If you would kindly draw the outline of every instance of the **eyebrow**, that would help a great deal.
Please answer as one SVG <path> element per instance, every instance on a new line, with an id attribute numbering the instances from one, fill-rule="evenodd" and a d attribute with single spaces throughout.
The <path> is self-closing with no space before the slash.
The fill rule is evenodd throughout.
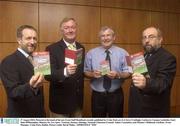
<path id="1" fill-rule="evenodd" d="M 158 36 L 154 34 L 149 34 L 151 35 L 142 35 L 145 36 Z"/>

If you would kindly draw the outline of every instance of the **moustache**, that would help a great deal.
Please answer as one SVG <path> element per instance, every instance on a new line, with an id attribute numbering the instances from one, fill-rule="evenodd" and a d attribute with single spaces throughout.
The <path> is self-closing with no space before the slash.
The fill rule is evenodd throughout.
<path id="1" fill-rule="evenodd" d="M 151 46 L 153 45 L 147 44 L 144 45 L 147 46 Z"/>

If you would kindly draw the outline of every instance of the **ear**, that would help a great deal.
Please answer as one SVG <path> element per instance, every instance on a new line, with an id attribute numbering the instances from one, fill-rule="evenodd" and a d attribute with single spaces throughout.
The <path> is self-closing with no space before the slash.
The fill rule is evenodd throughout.
<path id="1" fill-rule="evenodd" d="M 63 31 L 63 29 L 62 25 L 59 29 L 60 33 L 64 32 Z"/>
<path id="2" fill-rule="evenodd" d="M 161 37 L 159 38 L 160 44 L 161 44 L 163 40 L 163 37 Z"/>
<path id="3" fill-rule="evenodd" d="M 116 37 L 114 34 L 113 39 L 115 42 Z"/>
<path id="4" fill-rule="evenodd" d="M 21 38 L 17 38 L 16 41 L 17 39 L 18 44 L 21 44 L 21 40 L 22 42 Z"/>

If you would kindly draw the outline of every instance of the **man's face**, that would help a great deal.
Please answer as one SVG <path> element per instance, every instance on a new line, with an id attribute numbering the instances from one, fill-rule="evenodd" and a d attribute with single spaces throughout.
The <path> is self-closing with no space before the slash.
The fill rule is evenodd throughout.
<path id="1" fill-rule="evenodd" d="M 158 33 L 156 29 L 152 27 L 153 28 L 148 28 L 143 31 L 142 38 L 142 43 L 145 51 L 149 53 L 150 53 L 157 49 L 161 46 L 162 38 L 163 37 L 158 36 Z"/>
<path id="2" fill-rule="evenodd" d="M 76 23 L 72 20 L 70 20 L 68 21 L 63 23 L 61 27 L 61 30 L 63 37 L 67 42 L 72 43 L 75 41 L 77 33 Z"/>
<path id="3" fill-rule="evenodd" d="M 112 32 L 112 31 L 108 29 L 106 30 L 102 32 L 101 31 L 100 37 L 101 43 L 104 48 L 107 49 L 111 47 L 115 39 L 115 37 Z"/>
<path id="4" fill-rule="evenodd" d="M 36 31 L 35 31 L 31 29 L 24 29 L 22 32 L 22 38 L 18 38 L 17 40 L 19 44 L 19 48 L 23 49 L 23 50 L 29 54 L 33 53 L 35 51 L 37 44 L 37 35 Z"/>

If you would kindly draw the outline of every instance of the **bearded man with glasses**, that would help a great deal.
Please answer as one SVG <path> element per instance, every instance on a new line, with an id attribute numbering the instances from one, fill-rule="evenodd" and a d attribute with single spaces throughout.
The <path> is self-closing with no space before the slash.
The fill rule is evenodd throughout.
<path id="1" fill-rule="evenodd" d="M 145 53 L 145 60 L 147 65 L 148 71 L 148 76 L 146 75 L 137 73 L 133 73 L 132 78 L 132 84 L 130 88 L 129 109 L 129 117 L 169 117 L 170 115 L 170 95 L 172 86 L 176 71 L 176 58 L 169 52 L 163 48 L 161 44 L 162 44 L 163 39 L 161 31 L 157 28 L 153 27 L 148 27 L 143 31 L 142 36 L 142 43 Z"/>

